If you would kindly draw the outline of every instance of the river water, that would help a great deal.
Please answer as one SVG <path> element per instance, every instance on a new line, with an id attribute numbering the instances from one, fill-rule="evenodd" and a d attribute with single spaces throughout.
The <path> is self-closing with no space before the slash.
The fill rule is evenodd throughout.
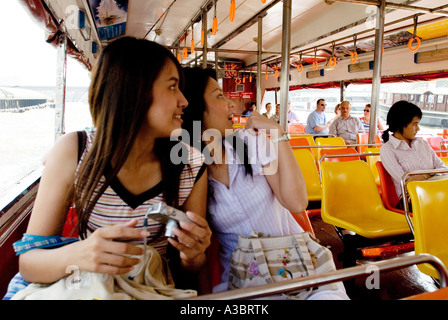
<path id="1" fill-rule="evenodd" d="M 54 121 L 54 109 L 47 107 L 40 109 L 32 109 L 21 113 L 5 112 L 0 112 L 0 196 L 19 180 L 40 166 L 42 158 L 51 148 L 55 142 L 54 130 L 55 126 Z M 74 131 L 82 129 L 86 127 L 91 127 L 92 123 L 87 103 L 71 102 L 66 102 L 66 132 Z"/>

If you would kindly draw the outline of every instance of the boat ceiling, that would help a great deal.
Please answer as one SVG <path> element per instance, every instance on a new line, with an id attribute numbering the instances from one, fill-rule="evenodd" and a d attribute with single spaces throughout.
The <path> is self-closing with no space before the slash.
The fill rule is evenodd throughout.
<path id="1" fill-rule="evenodd" d="M 263 63 L 274 69 L 279 68 L 281 55 L 283 0 L 235 0 L 235 16 L 233 22 L 230 21 L 230 0 L 72 0 L 44 0 L 58 21 L 66 20 L 67 8 L 76 5 L 87 12 L 89 24 L 93 25 L 93 16 L 99 11 L 89 4 L 95 2 L 105 5 L 127 4 L 127 13 L 125 34 L 154 41 L 170 48 L 177 54 L 186 46 L 189 54 L 182 62 L 188 64 L 202 58 L 201 36 L 203 12 L 207 12 L 207 35 L 208 61 L 214 61 L 216 52 L 219 61 L 241 61 L 244 68 L 256 71 L 258 25 L 257 17 L 262 15 L 262 37 Z M 361 53 L 374 50 L 374 16 L 376 12 L 376 0 L 292 0 L 291 17 L 291 66 L 295 67 L 300 63 L 311 63 L 315 58 L 322 62 L 334 54 L 338 59 L 346 59 L 354 49 L 354 35 L 356 35 L 356 50 Z M 446 37 L 448 33 L 448 6 L 445 0 L 433 0 L 411 1 L 395 0 L 387 3 L 385 34 L 385 47 L 406 43 L 414 34 L 414 17 L 418 16 L 417 35 L 423 39 Z M 97 55 L 91 54 L 89 49 L 81 44 L 80 31 L 65 26 L 69 36 L 93 64 Z M 109 40 L 100 40 L 97 27 L 92 29 L 91 36 L 101 47 L 106 46 Z M 218 22 L 218 29 L 215 35 L 211 34 L 215 9 Z M 193 36 L 196 51 L 191 54 L 190 45 Z M 402 4 L 407 8 L 395 8 Z M 25 2 L 32 0 L 21 0 Z"/>

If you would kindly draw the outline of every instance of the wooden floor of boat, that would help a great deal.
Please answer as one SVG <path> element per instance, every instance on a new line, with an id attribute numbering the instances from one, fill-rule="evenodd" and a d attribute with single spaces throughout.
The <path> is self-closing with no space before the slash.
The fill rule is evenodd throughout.
<path id="1" fill-rule="evenodd" d="M 412 266 L 398 270 L 386 272 L 380 275 L 379 289 L 368 289 L 366 285 L 366 277 L 357 278 L 355 281 L 355 286 L 346 286 L 347 292 L 350 298 L 354 300 L 393 300 L 405 298 L 414 295 L 426 292 L 432 292 L 438 289 L 436 282 L 430 277 L 420 272 L 416 266 Z M 321 244 L 329 248 L 333 253 L 334 260 L 337 268 L 342 268 L 342 262 L 338 259 L 338 255 L 343 251 L 343 244 L 332 225 L 324 223 L 319 215 L 310 218 L 316 236 L 320 241 Z M 378 260 L 370 259 L 358 259 L 356 264 L 367 264 Z M 414 254 L 412 251 L 401 255 L 409 255 Z"/>

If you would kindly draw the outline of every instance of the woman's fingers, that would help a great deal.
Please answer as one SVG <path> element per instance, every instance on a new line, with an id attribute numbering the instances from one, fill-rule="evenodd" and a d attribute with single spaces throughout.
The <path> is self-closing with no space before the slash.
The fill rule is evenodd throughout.
<path id="1" fill-rule="evenodd" d="M 135 224 L 136 226 L 138 220 L 134 219 L 126 223 L 117 225 L 110 227 L 98 229 L 93 233 L 102 238 L 113 240 L 126 239 L 141 239 L 147 237 L 149 233 L 141 229 L 135 228 Z"/>
<path id="2" fill-rule="evenodd" d="M 185 221 L 180 222 L 180 228 L 175 228 L 173 232 L 177 239 L 169 239 L 170 244 L 179 250 L 183 260 L 192 260 L 204 253 L 210 244 L 211 231 L 207 222 L 203 217 L 192 212 L 187 212 L 188 217 L 193 223 Z"/>
<path id="3" fill-rule="evenodd" d="M 109 227 L 97 229 L 91 236 L 81 242 L 80 253 L 85 259 L 88 271 L 116 274 L 120 274 L 128 272 L 132 269 L 134 265 L 138 264 L 141 260 L 136 256 L 140 256 L 145 252 L 142 248 L 128 242 L 124 242 L 124 240 L 141 239 L 149 235 L 147 231 L 135 228 L 138 220 L 132 220 L 126 223 Z"/>

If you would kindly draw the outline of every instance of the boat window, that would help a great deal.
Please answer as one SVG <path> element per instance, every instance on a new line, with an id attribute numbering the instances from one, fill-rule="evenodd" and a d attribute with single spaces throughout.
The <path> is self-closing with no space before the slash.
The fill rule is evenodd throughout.
<path id="1" fill-rule="evenodd" d="M 437 98 L 437 103 L 443 103 L 444 101 L 444 96 L 442 95 L 438 95 Z"/>
<path id="2" fill-rule="evenodd" d="M 55 142 L 55 111 L 54 107 L 56 94 L 56 62 L 57 52 L 56 48 L 45 42 L 45 31 L 38 26 L 27 13 L 19 1 L 0 1 L 0 27 L 2 31 L 3 48 L 0 53 L 0 120 L 0 197 L 11 190 L 23 178 L 42 166 L 42 159 Z M 90 82 L 88 71 L 73 59 L 67 58 L 66 116 L 66 132 L 82 129 L 92 126 L 87 103 L 88 87 Z"/>

